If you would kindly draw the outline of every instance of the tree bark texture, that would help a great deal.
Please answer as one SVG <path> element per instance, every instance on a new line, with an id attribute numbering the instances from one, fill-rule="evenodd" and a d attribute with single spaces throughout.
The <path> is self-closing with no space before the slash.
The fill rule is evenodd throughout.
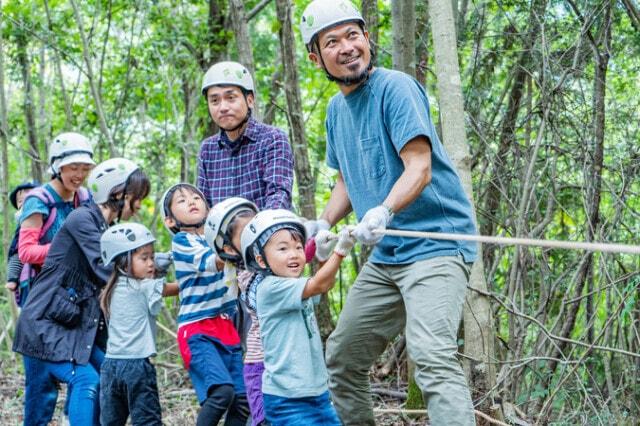
<path id="1" fill-rule="evenodd" d="M 307 143 L 305 135 L 296 58 L 295 54 L 296 49 L 292 24 L 291 2 L 287 0 L 276 0 L 276 8 L 278 19 L 280 23 L 279 35 L 284 75 L 284 87 L 287 104 L 287 115 L 290 131 L 290 141 L 293 150 L 295 165 L 294 165 L 298 188 L 299 212 L 306 219 L 316 219 L 315 190 L 315 183 L 309 162 Z M 323 341 L 331 332 L 333 328 L 327 295 L 323 295 L 321 302 L 316 308 L 318 323 Z"/>
<path id="2" fill-rule="evenodd" d="M 471 160 L 465 132 L 465 114 L 457 52 L 455 23 L 450 0 L 430 0 L 429 8 L 433 37 L 440 111 L 442 119 L 442 134 L 443 142 L 460 176 L 465 192 L 473 207 L 473 196 L 470 164 Z M 489 394 L 495 384 L 494 351 L 493 321 L 489 299 L 476 292 L 469 292 L 467 298 L 464 311 L 464 351 L 471 359 L 465 367 L 474 400 Z M 470 286 L 483 292 L 487 290 L 482 259 L 482 250 L 479 246 L 479 258 L 472 268 Z M 491 396 L 481 403 L 478 408 L 495 416 L 500 414 L 493 411 Z"/>
<path id="3" fill-rule="evenodd" d="M 393 68 L 404 72 L 414 77 L 416 76 L 415 51 L 415 34 L 416 30 L 415 7 L 415 0 L 394 0 L 391 6 L 392 10 L 393 46 Z"/>
<path id="4" fill-rule="evenodd" d="M 378 56 L 379 24 L 379 12 L 377 0 L 362 0 L 361 7 L 361 12 L 366 24 L 366 28 L 369 33 L 369 39 L 372 51 L 376 53 L 372 58 L 373 63 L 375 64 Z"/>
<path id="5" fill-rule="evenodd" d="M 235 38 L 239 61 L 243 65 L 250 71 L 255 85 L 256 81 L 256 76 L 252 45 L 251 42 L 246 14 L 243 0 L 230 0 L 229 3 L 231 22 Z M 253 111 L 254 116 L 259 117 L 260 110 L 258 101 L 257 90 L 254 94 L 255 100 L 255 105 Z"/>
<path id="6" fill-rule="evenodd" d="M 23 109 L 26 122 L 27 136 L 29 147 L 29 153 L 31 160 L 32 178 L 42 182 L 42 170 L 39 150 L 35 117 L 35 102 L 33 94 L 33 89 L 31 71 L 31 63 L 28 52 L 29 46 L 25 32 L 19 31 L 16 35 L 17 55 L 24 86 L 24 94 Z"/>

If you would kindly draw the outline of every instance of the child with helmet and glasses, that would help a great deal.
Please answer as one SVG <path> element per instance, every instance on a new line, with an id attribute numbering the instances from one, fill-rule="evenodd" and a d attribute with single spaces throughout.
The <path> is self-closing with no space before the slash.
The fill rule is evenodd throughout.
<path id="1" fill-rule="evenodd" d="M 112 272 L 112 266 L 102 264 L 100 252 L 100 237 L 109 225 L 121 219 L 127 220 L 140 209 L 140 201 L 149 194 L 150 182 L 136 164 L 123 158 L 114 158 L 98 165 L 92 171 L 88 181 L 95 202 L 75 209 L 69 215 L 51 243 L 41 272 L 37 276 L 17 323 L 13 350 L 22 354 L 25 365 L 25 425 L 48 424 L 51 414 L 43 412 L 41 377 L 51 377 L 68 384 L 68 401 L 69 421 L 71 425 L 99 425 L 99 407 L 98 400 L 99 372 L 106 348 L 107 332 L 99 304 L 99 292 L 106 284 Z"/>
<path id="2" fill-rule="evenodd" d="M 262 391 L 262 375 L 264 371 L 264 356 L 260 336 L 260 329 L 257 317 L 255 299 L 255 289 L 263 276 L 246 270 L 241 256 L 240 243 L 241 232 L 258 211 L 257 205 L 241 197 L 231 197 L 214 205 L 209 213 L 205 226 L 205 238 L 210 247 L 214 249 L 219 257 L 225 261 L 225 280 L 235 280 L 241 292 L 240 297 L 242 302 L 237 309 L 245 309 L 245 314 L 236 316 L 236 326 L 243 341 L 244 357 L 243 374 L 249 408 L 251 415 L 251 426 L 267 425 L 265 420 Z"/>
<path id="3" fill-rule="evenodd" d="M 109 338 L 105 358 L 100 370 L 100 424 L 105 425 L 125 425 L 129 414 L 134 425 L 162 425 L 155 369 L 149 358 L 155 356 L 156 318 L 162 307 L 162 296 L 178 295 L 178 283 L 166 283 L 165 277 L 158 277 L 154 260 L 154 237 L 145 226 L 137 223 L 122 223 L 111 227 L 103 233 L 100 242 L 101 254 L 104 265 L 114 264 L 113 272 L 100 297 L 100 304 L 107 321 Z"/>
<path id="4" fill-rule="evenodd" d="M 204 237 L 204 226 L 210 209 L 202 193 L 193 185 L 181 183 L 170 187 L 162 197 L 162 214 L 165 225 L 173 236 L 172 253 L 176 276 L 179 286 L 180 309 L 178 315 L 178 343 L 182 358 L 196 392 L 200 407 L 196 425 L 217 425 L 220 419 L 225 415 L 225 425 L 244 425 L 249 414 L 242 372 L 242 348 L 240 339 L 232 318 L 236 312 L 238 288 L 237 283 L 224 277 L 224 263 L 207 243 Z"/>
<path id="5" fill-rule="evenodd" d="M 335 276 L 343 259 L 353 247 L 355 241 L 348 227 L 343 228 L 337 237 L 333 252 L 312 278 L 302 277 L 306 261 L 304 248 L 306 233 L 302 220 L 294 214 L 286 210 L 266 210 L 259 213 L 247 224 L 241 235 L 241 252 L 247 268 L 265 276 L 256 289 L 256 309 L 261 331 L 265 368 L 262 387 L 266 420 L 273 426 L 300 424 L 323 425 L 341 425 L 330 400 L 327 383 L 328 377 L 324 361 L 322 344 L 314 313 L 314 298 L 331 289 L 335 282 Z"/>

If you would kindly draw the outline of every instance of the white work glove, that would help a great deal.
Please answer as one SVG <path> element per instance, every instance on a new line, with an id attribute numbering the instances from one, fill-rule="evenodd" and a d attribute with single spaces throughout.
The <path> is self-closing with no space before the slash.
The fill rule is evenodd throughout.
<path id="1" fill-rule="evenodd" d="M 331 226 L 326 220 L 322 219 L 316 220 L 308 220 L 304 221 L 304 225 L 307 239 L 315 236 L 319 231 L 324 230 L 329 230 Z"/>
<path id="2" fill-rule="evenodd" d="M 381 234 L 374 234 L 372 230 L 380 229 L 384 230 L 392 220 L 393 215 L 390 210 L 386 206 L 380 205 L 373 208 L 368 211 L 354 229 L 353 234 L 358 241 L 366 245 L 375 245 L 385 236 Z"/>
<path id="3" fill-rule="evenodd" d="M 353 227 L 349 226 L 344 226 L 340 231 L 338 235 L 338 240 L 336 246 L 335 244 L 334 253 L 335 253 L 342 257 L 346 257 L 354 246 L 356 241 L 354 236 L 352 235 Z"/>
<path id="4" fill-rule="evenodd" d="M 319 230 L 315 237 L 316 250 L 314 255 L 319 262 L 323 262 L 327 260 L 333 251 L 334 247 L 338 240 L 338 236 L 331 232 L 327 230 Z"/>
<path id="5" fill-rule="evenodd" d="M 173 259 L 172 252 L 156 252 L 154 255 L 154 261 L 156 273 L 157 277 L 164 277 L 173 263 Z"/>

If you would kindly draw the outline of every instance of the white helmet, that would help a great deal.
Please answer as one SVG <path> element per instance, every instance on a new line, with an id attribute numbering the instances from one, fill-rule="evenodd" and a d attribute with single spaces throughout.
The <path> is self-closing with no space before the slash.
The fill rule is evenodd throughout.
<path id="1" fill-rule="evenodd" d="M 131 251 L 154 242 L 155 238 L 151 233 L 146 226 L 138 223 L 129 222 L 115 225 L 107 229 L 102 235 L 100 239 L 100 247 L 101 257 L 104 265 L 110 264 L 117 256 Z"/>
<path id="2" fill-rule="evenodd" d="M 135 163 L 124 158 L 112 158 L 101 163 L 94 168 L 88 178 L 88 187 L 92 192 L 95 203 L 100 204 L 107 202 L 111 191 L 118 186 L 124 184 L 132 173 L 140 168 Z"/>
<path id="3" fill-rule="evenodd" d="M 205 97 L 208 89 L 213 86 L 228 85 L 238 86 L 249 92 L 255 93 L 253 80 L 249 70 L 240 63 L 229 61 L 223 61 L 212 65 L 204 75 L 202 83 L 202 92 Z"/>
<path id="4" fill-rule="evenodd" d="M 304 225 L 301 219 L 289 210 L 281 209 L 261 211 L 250 221 L 244 229 L 241 235 L 241 252 L 245 266 L 250 270 L 263 273 L 270 274 L 271 271 L 267 263 L 267 268 L 263 268 L 256 262 L 255 257 L 256 250 L 264 256 L 263 247 L 274 233 L 281 229 L 293 229 L 299 232 L 303 238 L 303 245 L 306 240 L 306 233 Z"/>
<path id="5" fill-rule="evenodd" d="M 257 206 L 252 202 L 244 198 L 238 197 L 231 197 L 214 205 L 211 210 L 205 223 L 205 239 L 210 247 L 217 252 L 218 256 L 226 260 L 230 260 L 234 261 L 239 259 L 229 257 L 222 249 L 225 244 L 233 245 L 226 235 L 228 225 L 238 213 L 246 211 L 258 212 Z"/>
<path id="6" fill-rule="evenodd" d="M 93 159 L 93 147 L 89 139 L 78 133 L 69 132 L 61 134 L 54 138 L 49 147 L 49 152 L 48 161 L 54 174 L 59 173 L 60 167 L 74 163 L 80 163 L 94 165 L 96 164 Z"/>
<path id="7" fill-rule="evenodd" d="M 195 186 L 191 184 L 182 182 L 173 185 L 166 190 L 161 198 L 160 203 L 161 209 L 160 211 L 162 220 L 166 228 L 172 236 L 179 232 L 179 227 L 191 227 L 198 228 L 203 225 L 204 221 L 202 223 L 190 225 L 180 223 L 176 219 L 177 227 L 169 227 L 166 223 L 165 218 L 170 217 L 175 220 L 170 210 L 169 205 L 174 192 L 179 188 L 188 187 L 193 191 L 201 196 L 207 206 L 208 206 L 208 201 L 202 192 Z"/>
<path id="8" fill-rule="evenodd" d="M 314 37 L 320 32 L 331 27 L 347 22 L 355 21 L 364 26 L 365 22 L 361 14 L 355 6 L 348 0 L 313 0 L 305 9 L 301 18 L 300 29 L 303 39 L 304 44 L 308 47 Z"/>

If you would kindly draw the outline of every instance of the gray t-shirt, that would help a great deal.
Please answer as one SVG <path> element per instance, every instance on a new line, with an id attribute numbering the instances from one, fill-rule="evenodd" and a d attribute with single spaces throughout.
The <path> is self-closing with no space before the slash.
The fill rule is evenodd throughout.
<path id="1" fill-rule="evenodd" d="M 165 278 L 139 280 L 128 277 L 120 276 L 112 295 L 110 307 L 110 318 L 108 324 L 108 330 L 109 334 L 106 357 L 111 358 L 126 359 L 145 358 L 156 355 L 155 339 L 156 333 L 156 318 L 162 306 L 162 294 Z"/>
<path id="2" fill-rule="evenodd" d="M 287 278 L 268 276 L 258 284 L 256 297 L 257 311 L 263 345 L 265 370 L 263 376 L 263 393 L 290 398 L 297 398 L 321 395 L 328 390 L 327 382 L 328 378 L 319 331 L 314 314 L 313 299 L 302 300 L 302 294 L 308 278 Z"/>

